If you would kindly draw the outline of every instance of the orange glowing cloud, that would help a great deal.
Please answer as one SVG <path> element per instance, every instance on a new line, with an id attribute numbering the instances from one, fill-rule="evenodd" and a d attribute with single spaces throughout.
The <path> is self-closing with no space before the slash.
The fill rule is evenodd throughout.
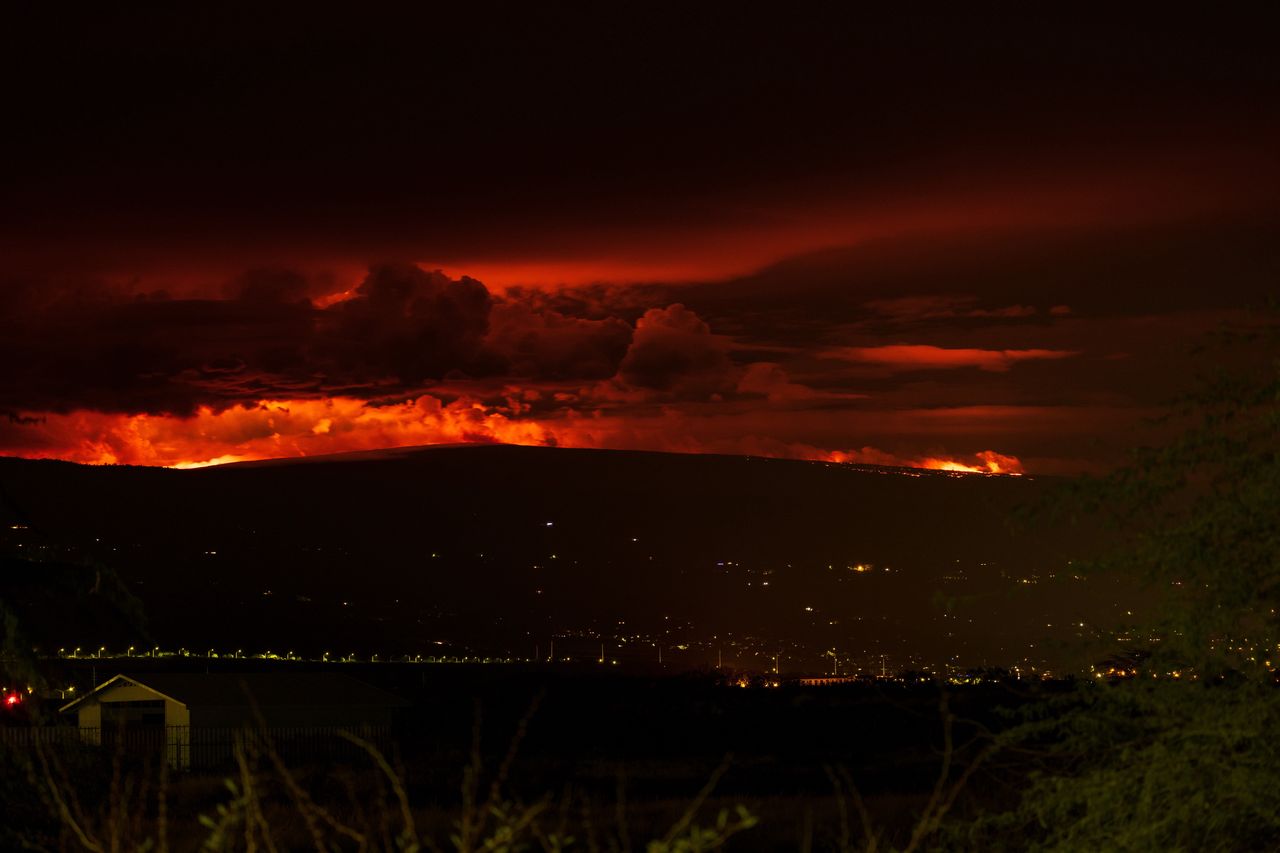
<path id="1" fill-rule="evenodd" d="M 558 434 L 535 422 L 515 419 L 495 409 L 465 399 L 446 404 L 428 394 L 412 400 L 392 405 L 374 405 L 358 399 L 341 397 L 319 400 L 267 401 L 217 412 L 203 407 L 191 418 L 147 415 L 119 415 L 82 411 L 65 415 L 45 414 L 37 426 L 46 446 L 33 451 L 15 448 L 17 455 L 56 458 L 85 463 L 192 467 L 230 462 L 426 444 L 488 442 L 519 444 L 557 444 Z"/>
<path id="2" fill-rule="evenodd" d="M 219 411 L 203 408 L 191 417 L 111 414 L 85 411 L 63 414 L 45 413 L 25 423 L 9 425 L 0 444 L 0 453 L 35 458 L 55 458 L 90 464 L 123 464 L 190 468 L 236 462 L 432 444 L 501 443 L 521 445 L 729 453 L 843 463 L 910 467 L 976 473 L 1022 473 L 1020 460 L 988 450 L 969 457 L 903 456 L 868 447 L 857 450 L 829 450 L 802 443 L 788 443 L 757 436 L 742 436 L 732 440 L 696 437 L 671 428 L 669 413 L 645 419 L 609 418 L 569 411 L 542 419 L 531 417 L 514 397 L 509 405 L 496 406 L 465 398 L 446 403 L 427 394 L 414 399 L 384 406 L 344 397 L 319 400 L 269 401 Z"/>
<path id="3" fill-rule="evenodd" d="M 1022 361 L 1056 360 L 1078 355 L 1076 351 L 1041 349 L 997 350 L 970 348 L 947 348 L 930 345 L 896 344 L 872 347 L 844 347 L 827 351 L 827 357 L 880 366 L 897 371 L 970 368 L 993 372 L 1005 372 Z"/>
<path id="4" fill-rule="evenodd" d="M 964 473 L 1020 475 L 1024 473 L 1023 465 L 1018 458 L 988 450 L 977 453 L 967 460 L 932 456 L 916 458 L 890 454 L 871 447 L 867 447 L 860 450 L 830 452 L 826 458 L 832 462 L 916 468 Z"/>
<path id="5" fill-rule="evenodd" d="M 974 464 L 964 464 L 951 459 L 927 458 L 921 461 L 918 467 L 930 469 L 976 473 L 1022 475 L 1023 469 L 1021 461 L 1015 457 L 1001 454 L 988 450 L 974 454 Z"/>

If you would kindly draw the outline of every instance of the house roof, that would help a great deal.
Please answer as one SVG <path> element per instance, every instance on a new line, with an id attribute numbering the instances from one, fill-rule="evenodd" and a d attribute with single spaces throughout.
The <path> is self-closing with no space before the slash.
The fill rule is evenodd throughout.
<path id="1" fill-rule="evenodd" d="M 321 707 L 400 707 L 409 704 L 391 693 L 340 673 L 319 672 L 258 673 L 167 673 L 119 674 L 97 686 L 92 692 L 67 704 L 60 711 L 67 712 L 96 699 L 105 691 L 122 683 L 138 685 L 189 707 L 247 707 L 255 704 L 262 707 L 298 706 Z"/>

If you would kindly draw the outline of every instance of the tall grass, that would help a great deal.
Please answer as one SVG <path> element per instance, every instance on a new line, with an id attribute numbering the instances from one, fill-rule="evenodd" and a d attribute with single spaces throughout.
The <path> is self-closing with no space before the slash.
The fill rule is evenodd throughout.
<path id="1" fill-rule="evenodd" d="M 340 733 L 360 759 L 330 767 L 286 763 L 265 725 L 246 729 L 233 743 L 233 767 L 223 778 L 173 773 L 159 754 L 150 762 L 130 756 L 121 745 L 108 758 L 92 747 L 48 744 L 41 740 L 8 756 L 25 770 L 26 793 L 39 807 L 6 816 L 4 846 L 16 849 L 95 851 L 101 853 L 189 851 L 450 851 L 457 853 L 582 850 L 615 853 L 691 853 L 725 849 L 834 849 L 842 853 L 926 850 L 973 774 L 991 753 L 993 741 L 955 743 L 955 719 L 945 693 L 941 695 L 942 748 L 933 789 L 904 802 L 916 810 L 911 826 L 890 831 L 876 820 L 847 767 L 826 767 L 832 795 L 745 803 L 715 797 L 716 790 L 733 763 L 727 755 L 696 793 L 684 799 L 629 803 L 622 772 L 611 802 L 573 786 L 527 800 L 513 790 L 511 774 L 539 703 L 535 701 L 516 725 L 504 754 L 487 762 L 481 748 L 481 719 L 477 708 L 469 753 L 452 801 L 422 803 L 397 756 L 355 732 Z M 782 825 L 761 826 L 761 806 L 778 825 L 800 816 L 801 832 L 788 843 Z M 819 832 L 815 832 L 814 805 L 824 805 Z"/>
<path id="2" fill-rule="evenodd" d="M 629 832 L 626 801 L 620 796 L 606 821 L 591 797 L 572 789 L 526 801 L 509 790 L 508 777 L 529 720 L 525 717 L 498 765 L 487 766 L 475 738 L 456 804 L 446 806 L 414 805 L 403 768 L 373 743 L 350 732 L 341 736 L 360 749 L 365 761 L 338 768 L 290 767 L 262 731 L 247 730 L 233 745 L 234 769 L 222 779 L 173 776 L 164 761 L 139 762 L 118 749 L 104 768 L 101 756 L 39 744 L 9 757 L 25 768 L 26 789 L 40 807 L 20 814 L 5 807 L 3 849 L 82 850 L 98 853 L 186 850 L 223 851 L 453 851 L 459 853 L 572 850 L 665 853 L 688 853 L 721 849 L 729 839 L 754 827 L 758 820 L 745 807 L 723 808 L 708 819 L 703 814 L 708 799 L 730 763 L 727 757 L 667 831 L 637 845 Z"/>

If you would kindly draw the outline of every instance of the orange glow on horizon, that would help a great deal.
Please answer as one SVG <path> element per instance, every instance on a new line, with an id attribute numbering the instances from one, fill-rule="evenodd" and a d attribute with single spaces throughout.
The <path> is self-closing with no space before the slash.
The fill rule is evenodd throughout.
<path id="1" fill-rule="evenodd" d="M 1016 458 L 1005 456 L 989 451 L 985 451 L 976 455 L 982 461 L 976 465 L 970 465 L 950 459 L 930 458 L 923 459 L 918 467 L 935 470 L 969 473 L 992 474 L 1003 474 L 1015 476 L 1021 476 L 1023 472 L 1021 464 Z"/>
<path id="2" fill-rule="evenodd" d="M 668 426 L 660 415 L 641 425 L 638 419 L 611 419 L 570 409 L 544 419 L 528 415 L 527 406 L 514 396 L 504 405 L 490 405 L 465 397 L 447 403 L 427 394 L 415 399 L 380 405 L 348 397 L 285 401 L 263 400 L 252 406 L 215 411 L 204 407 L 190 418 L 160 415 L 122 415 L 87 411 L 39 415 L 29 427 L 13 427 L 0 446 L 0 454 L 92 464 L 124 464 L 188 469 L 238 462 L 441 444 L 500 444 L 701 453 L 725 453 L 841 463 L 916 468 L 982 474 L 1022 474 L 1020 459 L 988 450 L 965 457 L 929 455 L 905 456 L 870 447 L 851 450 L 829 450 L 805 444 L 762 441 L 758 436 L 745 436 L 734 442 L 701 440 L 682 432 L 652 427 Z"/>
<path id="3" fill-rule="evenodd" d="M 827 461 L 854 464 L 864 464 L 914 468 L 962 473 L 985 474 L 999 474 L 1019 476 L 1026 472 L 1019 458 L 988 450 L 977 453 L 967 462 L 952 458 L 933 456 L 917 458 L 905 458 L 884 453 L 874 448 L 864 448 L 859 451 L 834 451 L 827 455 Z"/>

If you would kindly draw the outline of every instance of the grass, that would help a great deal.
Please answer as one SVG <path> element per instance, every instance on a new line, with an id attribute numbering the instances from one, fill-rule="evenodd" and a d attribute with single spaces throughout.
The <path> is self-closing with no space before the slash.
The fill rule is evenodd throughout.
<path id="1" fill-rule="evenodd" d="M 334 766 L 288 765 L 263 729 L 248 730 L 234 743 L 234 769 L 223 778 L 171 773 L 162 761 L 142 761 L 119 750 L 107 758 L 91 748 L 71 750 L 41 746 L 7 756 L 23 773 L 27 785 L 9 803 L 28 801 L 30 806 L 7 822 L 6 846 L 33 850 L 142 851 L 452 851 L 458 853 L 583 850 L 616 853 L 693 853 L 727 848 L 860 851 L 921 850 L 948 812 L 977 764 L 951 740 L 954 718 L 942 697 L 943 747 L 934 788 L 918 795 L 884 794 L 864 798 L 846 767 L 825 767 L 830 795 L 778 792 L 764 796 L 724 797 L 716 792 L 735 763 L 727 754 L 694 794 L 630 798 L 625 765 L 619 767 L 611 797 L 595 786 L 570 785 L 529 798 L 517 794 L 511 778 L 539 702 L 535 701 L 515 726 L 504 754 L 486 761 L 481 748 L 481 719 L 477 710 L 470 747 L 453 799 L 423 798 L 399 758 L 353 732 L 340 735 L 358 750 L 362 759 Z"/>

